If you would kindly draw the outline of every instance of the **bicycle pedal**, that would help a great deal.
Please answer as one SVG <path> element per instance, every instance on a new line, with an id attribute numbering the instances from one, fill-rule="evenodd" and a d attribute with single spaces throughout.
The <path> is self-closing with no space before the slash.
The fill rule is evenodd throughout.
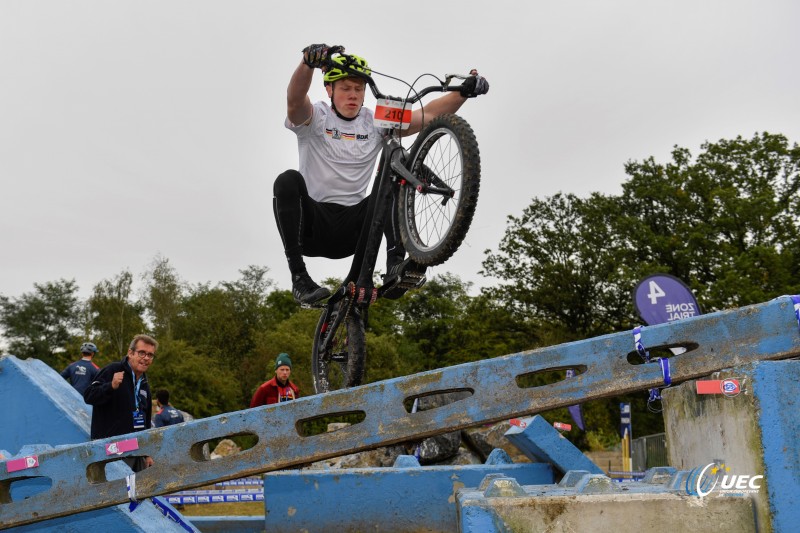
<path id="1" fill-rule="evenodd" d="M 308 303 L 299 303 L 300 309 L 321 309 L 326 307 L 327 303 L 327 298 L 322 299 L 316 302 Z"/>
<path id="2" fill-rule="evenodd" d="M 406 272 L 403 277 L 398 284 L 398 286 L 408 289 L 419 289 L 425 284 L 427 280 L 426 276 L 422 273 L 414 272 Z"/>

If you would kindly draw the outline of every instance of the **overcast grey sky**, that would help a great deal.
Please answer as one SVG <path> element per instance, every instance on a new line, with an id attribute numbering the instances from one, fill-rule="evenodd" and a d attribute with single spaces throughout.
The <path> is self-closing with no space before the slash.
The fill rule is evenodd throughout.
<path id="1" fill-rule="evenodd" d="M 506 228 L 506 216 L 520 214 L 533 198 L 564 192 L 584 196 L 593 191 L 616 194 L 625 178 L 623 163 L 652 156 L 664 163 L 676 143 L 698 153 L 700 143 L 765 131 L 784 134 L 793 142 L 800 142 L 799 2 L 762 0 L 578 1 L 404 1 L 392 9 L 367 2 L 294 2 L 181 0 L 1 0 L 0 9 L 0 249 L 3 256 L 0 294 L 14 297 L 33 289 L 33 283 L 76 278 L 84 298 L 95 284 L 126 269 L 141 275 L 157 255 L 167 258 L 187 283 L 232 280 L 249 264 L 266 265 L 279 287 L 289 288 L 289 278 L 271 208 L 272 182 L 278 173 L 297 165 L 295 136 L 283 127 L 286 85 L 305 45 L 315 42 L 346 45 L 348 51 L 366 57 L 373 68 L 412 82 L 420 73 L 464 72 L 475 66 L 492 82 L 489 95 L 469 101 L 460 111 L 477 132 L 482 158 L 482 188 L 474 224 L 461 251 L 432 273 L 452 272 L 480 286 L 490 282 L 478 275 L 486 248 L 495 249 Z M 349 262 L 310 258 L 309 269 L 313 277 L 344 276 Z M 325 95 L 318 77 L 311 94 L 313 101 Z M 390 82 L 377 79 L 388 94 L 401 94 Z"/>

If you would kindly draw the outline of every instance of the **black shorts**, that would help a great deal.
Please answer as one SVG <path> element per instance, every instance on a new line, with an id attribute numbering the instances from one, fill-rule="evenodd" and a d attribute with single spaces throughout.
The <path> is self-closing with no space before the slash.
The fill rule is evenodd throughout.
<path id="1" fill-rule="evenodd" d="M 365 198 L 357 204 L 349 206 L 332 203 L 318 202 L 306 196 L 303 200 L 303 255 L 313 257 L 324 257 L 332 259 L 339 259 L 354 255 L 366 215 L 369 198 Z"/>

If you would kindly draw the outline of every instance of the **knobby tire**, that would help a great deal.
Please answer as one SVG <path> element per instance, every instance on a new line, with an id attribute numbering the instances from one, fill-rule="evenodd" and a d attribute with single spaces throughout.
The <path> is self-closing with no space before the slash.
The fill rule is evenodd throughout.
<path id="1" fill-rule="evenodd" d="M 466 121 L 457 115 L 447 114 L 433 119 L 421 132 L 410 150 L 410 169 L 422 181 L 437 187 L 444 185 L 454 190 L 455 195 L 449 199 L 434 193 L 422 194 L 409 185 L 402 186 L 397 205 L 401 236 L 408 255 L 419 264 L 430 266 L 442 264 L 454 254 L 463 241 L 471 224 L 476 208 L 480 183 L 480 157 L 477 140 L 472 129 Z"/>
<path id="2" fill-rule="evenodd" d="M 339 389 L 361 385 L 364 379 L 366 351 L 365 327 L 361 312 L 353 306 L 348 312 L 349 303 L 346 297 L 331 309 L 326 307 L 322 312 L 315 331 L 312 361 L 312 372 L 315 392 L 319 394 Z M 346 318 L 338 319 L 341 313 L 346 314 Z"/>

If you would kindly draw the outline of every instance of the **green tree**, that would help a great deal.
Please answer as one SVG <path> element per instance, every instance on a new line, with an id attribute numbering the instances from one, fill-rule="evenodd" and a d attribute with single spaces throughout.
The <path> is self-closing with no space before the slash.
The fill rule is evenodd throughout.
<path id="1" fill-rule="evenodd" d="M 800 149 L 796 144 L 790 146 L 785 136 L 762 133 L 748 140 L 741 137 L 701 145 L 702 151 L 694 162 L 688 149 L 676 147 L 672 154 L 673 162 L 661 165 L 650 158 L 642 162 L 628 162 L 625 170 L 632 178 L 624 185 L 616 231 L 624 240 L 629 256 L 640 265 L 643 273 L 668 272 L 688 283 L 707 312 L 766 301 L 778 295 L 799 292 L 800 282 Z"/>
<path id="2" fill-rule="evenodd" d="M 133 276 L 130 271 L 125 270 L 111 279 L 103 280 L 95 285 L 87 303 L 91 319 L 92 328 L 96 336 L 96 343 L 100 349 L 102 357 L 97 359 L 109 361 L 126 355 L 130 340 L 137 334 L 145 332 L 145 325 L 142 316 L 145 307 L 139 302 L 131 300 Z"/>
<path id="3" fill-rule="evenodd" d="M 670 163 L 659 164 L 652 158 L 626 163 L 625 170 L 631 178 L 623 184 L 621 196 L 592 195 L 585 200 L 566 193 L 533 201 L 520 217 L 509 216 L 509 225 L 496 253 L 488 250 L 483 272 L 500 279 L 499 295 L 517 315 L 535 323 L 534 327 L 545 344 L 555 344 L 630 328 L 640 320 L 635 317 L 630 292 L 641 277 L 657 272 L 670 273 L 690 284 L 705 312 L 766 301 L 779 295 L 800 293 L 798 255 L 800 235 L 800 148 L 782 136 L 762 133 L 749 140 L 738 138 L 703 144 L 697 159 L 685 148 L 675 147 Z M 615 428 L 607 427 L 617 411 L 617 400 L 611 399 L 590 405 L 586 422 L 601 434 L 613 435 Z M 648 412 L 638 394 L 634 414 L 641 426 L 653 431 L 661 425 L 661 417 Z"/>
<path id="4" fill-rule="evenodd" d="M 314 393 L 311 375 L 311 356 L 314 331 L 320 314 L 319 310 L 299 309 L 288 318 L 272 327 L 262 330 L 257 336 L 257 345 L 251 354 L 243 360 L 241 367 L 242 399 L 242 408 L 247 407 L 257 387 L 267 380 L 274 376 L 274 364 L 278 354 L 283 352 L 288 353 L 292 361 L 292 369 L 291 380 L 300 387 L 301 395 L 310 395 Z"/>
<path id="5" fill-rule="evenodd" d="M 180 312 L 184 285 L 174 268 L 169 264 L 169 260 L 160 256 L 155 258 L 149 269 L 143 277 L 145 284 L 143 303 L 152 323 L 152 329 L 155 336 L 162 341 L 167 341 L 173 338 L 173 326 Z"/>
<path id="6" fill-rule="evenodd" d="M 451 357 L 455 363 L 475 361 L 491 357 L 497 357 L 553 343 L 543 344 L 540 330 L 534 322 L 522 319 L 513 313 L 504 302 L 493 295 L 492 289 L 484 289 L 479 296 L 468 298 L 464 311 L 449 332 L 451 349 Z"/>
<path id="7" fill-rule="evenodd" d="M 241 278 L 233 282 L 223 282 L 214 287 L 209 284 L 202 284 L 189 288 L 183 303 L 177 334 L 179 338 L 190 340 L 200 350 L 219 358 L 232 368 L 238 366 L 243 358 L 252 352 L 255 346 L 257 333 L 276 323 L 284 317 L 286 312 L 282 307 L 277 310 L 271 307 L 271 303 L 269 290 L 273 282 L 266 277 L 267 267 L 251 267 L 241 271 Z M 280 297 L 272 300 L 281 307 L 284 302 Z"/>
<path id="8" fill-rule="evenodd" d="M 233 372 L 215 360 L 197 351 L 184 341 L 168 340 L 159 343 L 156 359 L 148 372 L 148 377 L 154 395 L 157 390 L 164 388 L 170 391 L 170 403 L 198 418 L 210 416 L 242 409 L 239 399 L 239 384 Z"/>
<path id="9" fill-rule="evenodd" d="M 509 226 L 495 253 L 487 250 L 482 273 L 499 279 L 498 295 L 521 319 L 536 321 L 545 337 L 560 342 L 595 336 L 626 323 L 629 313 L 630 280 L 625 277 L 624 257 L 616 244 L 619 239 L 611 230 L 613 220 L 618 212 L 618 200 L 597 194 L 583 200 L 571 194 L 557 194 L 544 200 L 534 199 L 520 217 L 508 216 Z"/>
<path id="10" fill-rule="evenodd" d="M 469 284 L 461 281 L 458 277 L 451 274 L 434 275 L 421 290 L 409 293 L 407 297 L 399 300 L 399 314 L 401 330 L 404 339 L 415 343 L 423 358 L 418 362 L 423 366 L 416 371 L 440 368 L 453 364 L 452 353 L 451 334 L 455 323 L 461 319 L 468 303 Z"/>
<path id="11" fill-rule="evenodd" d="M 563 193 L 543 200 L 535 199 L 520 217 L 509 216 L 509 225 L 496 253 L 488 250 L 483 272 L 501 280 L 500 292 L 517 312 L 563 331 L 563 340 L 577 339 L 627 328 L 635 321 L 629 294 L 636 282 L 647 274 L 666 271 L 691 285 L 704 309 L 709 311 L 755 303 L 800 290 L 798 255 L 800 234 L 800 147 L 791 146 L 783 136 L 764 133 L 747 140 L 740 138 L 702 144 L 702 152 L 694 161 L 687 149 L 675 147 L 670 164 L 657 164 L 653 158 L 626 164 L 625 170 L 631 177 L 620 196 L 591 195 L 587 200 Z"/>
<path id="12" fill-rule="evenodd" d="M 180 314 L 175 324 L 175 338 L 184 340 L 205 356 L 216 360 L 232 371 L 241 385 L 240 402 L 247 396 L 252 378 L 248 362 L 256 353 L 259 335 L 275 327 L 291 312 L 296 312 L 297 307 L 294 303 L 290 311 L 287 306 L 285 295 L 271 294 L 272 281 L 266 275 L 269 270 L 265 267 L 252 266 L 240 271 L 241 276 L 237 281 L 220 283 L 213 287 L 207 283 L 188 288 L 187 293 L 182 302 Z M 307 335 L 311 337 L 313 325 Z"/>
<path id="13" fill-rule="evenodd" d="M 79 323 L 80 303 L 77 295 L 78 287 L 75 280 L 61 280 L 34 285 L 34 291 L 13 299 L 0 295 L 0 324 L 4 330 L 4 336 L 9 342 L 9 352 L 22 358 L 33 357 L 51 365 L 56 363 L 58 359 L 57 353 L 64 351 Z"/>
<path id="14" fill-rule="evenodd" d="M 400 300 L 380 300 L 370 308 L 368 334 L 368 342 L 382 343 L 380 350 L 369 348 L 368 379 L 378 378 L 382 379 L 512 353 L 535 346 L 536 335 L 529 324 L 519 319 L 499 300 L 493 298 L 490 290 L 476 297 L 468 295 L 472 285 L 449 272 L 431 278 L 421 290 L 410 292 Z M 373 372 L 375 352 L 386 358 L 380 362 L 381 372 Z M 386 377 L 386 371 L 394 374 Z"/>

